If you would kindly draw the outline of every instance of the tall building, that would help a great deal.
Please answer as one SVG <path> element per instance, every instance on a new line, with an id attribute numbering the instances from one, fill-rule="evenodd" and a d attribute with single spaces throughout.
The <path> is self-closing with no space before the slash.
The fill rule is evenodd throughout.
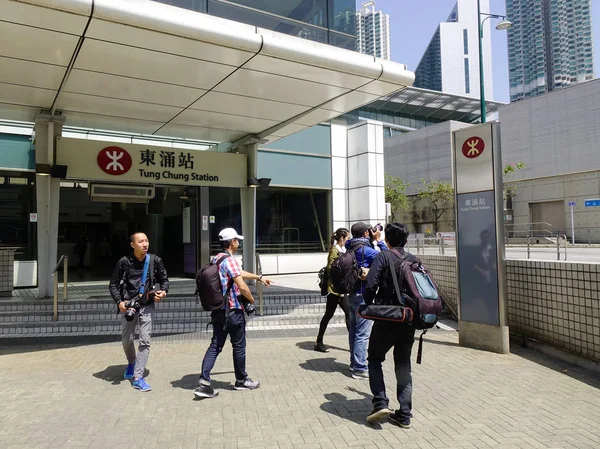
<path id="1" fill-rule="evenodd" d="M 440 23 L 419 63 L 415 72 L 416 76 L 414 86 L 453 94 L 479 98 L 480 94 L 477 2 L 473 0 L 458 0 L 446 21 Z M 492 100 L 493 94 L 490 21 L 486 20 L 483 25 L 483 53 L 485 98 Z M 489 0 L 481 0 L 481 13 L 489 13 Z"/>
<path id="2" fill-rule="evenodd" d="M 385 59 L 391 59 L 390 35 L 389 15 L 379 11 L 375 11 L 375 1 L 370 1 L 363 4 L 363 6 L 356 14 L 356 27 L 357 43 L 356 50 L 362 53 L 368 54 Z"/>
<path id="3" fill-rule="evenodd" d="M 594 73 L 593 48 L 591 26 L 590 0 L 506 0 L 507 17 L 515 26 L 508 30 L 508 42 L 510 93 L 511 101 L 516 101 L 593 79 Z"/>
<path id="4" fill-rule="evenodd" d="M 187 9 L 244 23 L 290 35 L 351 50 L 356 50 L 356 5 L 355 0 L 294 0 L 290 1 L 272 0 L 156 0 L 156 1 Z"/>

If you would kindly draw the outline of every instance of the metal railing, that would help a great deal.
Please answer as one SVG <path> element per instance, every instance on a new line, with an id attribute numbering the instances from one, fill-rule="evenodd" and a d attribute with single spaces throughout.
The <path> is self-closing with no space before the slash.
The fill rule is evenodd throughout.
<path id="1" fill-rule="evenodd" d="M 68 256 L 62 255 L 54 268 L 52 275 L 54 280 L 53 303 L 53 320 L 56 321 L 58 320 L 58 270 L 62 264 L 63 268 L 63 299 L 65 302 L 68 298 Z"/>
<path id="2" fill-rule="evenodd" d="M 406 249 L 410 252 L 410 248 L 416 247 L 416 254 L 425 254 L 425 248 L 437 248 L 440 255 L 445 255 L 445 251 L 446 247 L 452 247 L 455 245 L 450 245 L 444 240 L 449 240 L 441 237 L 427 237 L 423 238 L 415 238 L 411 239 L 409 238 L 406 245 Z"/>
<path id="3" fill-rule="evenodd" d="M 257 281 L 257 291 L 259 303 L 259 315 L 262 316 L 263 314 L 263 285 L 261 281 Z M 256 270 L 258 275 L 261 276 L 262 274 L 262 267 L 260 258 L 260 254 L 256 251 Z"/>
<path id="4" fill-rule="evenodd" d="M 505 232 L 508 239 L 515 239 L 520 238 L 522 239 L 531 237 L 546 238 L 551 239 L 555 235 L 552 229 L 552 224 L 545 222 L 533 222 L 529 223 L 525 223 L 505 224 Z"/>
<path id="5" fill-rule="evenodd" d="M 566 235 L 562 234 L 558 234 L 556 237 L 557 262 L 561 260 L 561 247 L 560 243 L 562 238 L 563 243 L 564 255 L 564 261 L 568 260 L 567 259 L 567 255 L 568 239 Z M 530 236 L 527 239 L 527 259 L 530 259 L 532 240 L 536 237 Z"/>

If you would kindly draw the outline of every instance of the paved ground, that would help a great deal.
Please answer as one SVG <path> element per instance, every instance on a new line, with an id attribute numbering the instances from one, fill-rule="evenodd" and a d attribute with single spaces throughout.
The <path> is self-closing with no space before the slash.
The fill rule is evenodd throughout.
<path id="1" fill-rule="evenodd" d="M 208 340 L 192 340 L 189 335 L 164 337 L 153 340 L 148 379 L 154 391 L 141 394 L 120 378 L 124 367 L 120 343 L 105 343 L 77 346 L 29 346 L 0 348 L 0 446 L 4 448 L 224 448 L 442 448 L 596 448 L 600 447 L 600 381 L 597 375 L 520 348 L 512 355 L 502 356 L 458 347 L 455 331 L 435 331 L 425 344 L 423 365 L 414 367 L 414 427 L 407 431 L 386 423 L 372 428 L 363 420 L 370 409 L 369 383 L 349 378 L 346 336 L 332 329 L 325 342 L 334 346 L 327 355 L 312 351 L 314 329 L 286 338 L 250 338 L 248 366 L 249 374 L 263 383 L 259 391 L 232 391 L 232 364 L 229 344 L 217 364 L 213 378 L 222 395 L 212 400 L 192 400 L 201 358 Z M 387 360 L 385 369 L 389 390 L 393 394 L 393 365 Z"/>

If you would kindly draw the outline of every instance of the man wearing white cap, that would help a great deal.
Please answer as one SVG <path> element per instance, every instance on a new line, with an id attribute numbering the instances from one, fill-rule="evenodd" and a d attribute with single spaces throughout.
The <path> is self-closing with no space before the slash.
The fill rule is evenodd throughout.
<path id="1" fill-rule="evenodd" d="M 271 281 L 258 275 L 242 270 L 238 262 L 233 256 L 239 248 L 240 242 L 244 237 L 240 235 L 232 228 L 225 228 L 219 234 L 222 251 L 213 258 L 212 263 L 218 265 L 222 291 L 226 301 L 223 309 L 211 312 L 213 328 L 213 336 L 209 347 L 202 362 L 202 373 L 194 393 L 197 398 L 215 398 L 219 393 L 212 388 L 210 374 L 216 362 L 217 357 L 221 352 L 229 334 L 233 350 L 234 367 L 236 379 L 234 387 L 237 390 L 255 389 L 259 387 L 260 383 L 249 378 L 246 372 L 246 343 L 244 307 L 244 299 L 254 304 L 254 298 L 245 280 L 257 280 L 269 287 Z"/>

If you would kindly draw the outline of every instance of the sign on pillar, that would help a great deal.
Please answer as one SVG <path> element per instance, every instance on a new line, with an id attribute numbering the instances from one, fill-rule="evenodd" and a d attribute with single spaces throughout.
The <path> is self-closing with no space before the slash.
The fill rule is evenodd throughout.
<path id="1" fill-rule="evenodd" d="M 509 353 L 509 336 L 505 293 L 503 200 L 502 167 L 500 148 L 500 124 L 495 122 L 453 131 L 453 152 L 456 222 L 457 271 L 459 311 L 459 345 L 501 353 Z"/>

